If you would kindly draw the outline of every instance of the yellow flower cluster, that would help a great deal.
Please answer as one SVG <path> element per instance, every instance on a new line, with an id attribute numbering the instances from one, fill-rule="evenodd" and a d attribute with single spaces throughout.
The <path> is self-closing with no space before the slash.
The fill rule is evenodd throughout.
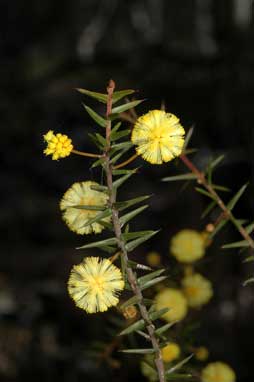
<path id="1" fill-rule="evenodd" d="M 55 160 L 69 156 L 73 148 L 72 141 L 67 135 L 64 135 L 59 133 L 55 135 L 54 131 L 50 130 L 47 134 L 44 135 L 44 139 L 47 143 L 47 148 L 43 152 L 47 155 L 52 155 L 52 159 Z"/>
<path id="2" fill-rule="evenodd" d="M 174 115 L 161 110 L 152 110 L 137 119 L 132 132 L 131 140 L 133 144 L 137 146 L 136 148 L 137 154 L 142 156 L 144 160 L 148 161 L 152 164 L 162 164 L 163 162 L 167 162 L 180 155 L 184 144 L 184 137 L 185 131 L 179 122 L 179 118 Z"/>
<path id="3" fill-rule="evenodd" d="M 201 258 L 205 255 L 205 237 L 200 233 L 194 230 L 189 229 L 185 229 L 178 232 L 172 239 L 170 245 L 170 251 L 173 256 L 180 262 L 187 263 L 191 263 Z"/>
<path id="4" fill-rule="evenodd" d="M 162 351 L 162 357 L 164 362 L 170 362 L 178 358 L 179 358 L 181 351 L 179 345 L 175 343 L 171 343 L 162 348 L 161 353 Z"/>
<path id="5" fill-rule="evenodd" d="M 204 382 L 234 382 L 236 381 L 236 377 L 235 373 L 232 368 L 228 365 L 222 362 L 213 362 L 215 363 L 210 363 L 202 370 L 201 377 L 201 381 Z"/>
<path id="6" fill-rule="evenodd" d="M 117 305 L 119 301 L 118 296 L 119 291 L 123 290 L 124 286 L 124 282 L 122 276 L 121 271 L 107 259 L 103 259 L 96 257 L 86 257 L 80 265 L 75 265 L 72 269 L 68 283 L 68 292 L 79 308 L 83 309 L 88 313 L 105 312 L 109 307 Z"/>
<path id="7" fill-rule="evenodd" d="M 159 253 L 155 251 L 150 251 L 152 252 L 147 253 L 146 258 L 148 265 L 152 266 L 150 267 L 155 267 L 160 265 L 161 261 L 161 257 Z"/>
<path id="8" fill-rule="evenodd" d="M 194 350 L 195 356 L 195 358 L 199 361 L 206 361 L 209 355 L 209 352 L 207 348 L 203 346 L 201 346 L 199 347 Z"/>
<path id="9" fill-rule="evenodd" d="M 213 291 L 211 282 L 200 274 L 196 273 L 191 275 L 185 276 L 183 280 L 182 281 L 182 286 L 184 294 L 187 300 L 188 305 L 191 307 L 199 307 L 209 302 L 213 294 Z"/>
<path id="10" fill-rule="evenodd" d="M 86 226 L 85 225 L 89 220 L 96 217 L 101 211 L 91 209 L 88 208 L 98 207 L 105 207 L 108 199 L 108 195 L 106 193 L 97 191 L 91 188 L 91 186 L 99 186 L 98 183 L 90 181 L 83 181 L 85 182 L 75 183 L 67 190 L 62 199 L 60 203 L 60 208 L 63 212 L 63 218 L 66 223 L 71 230 L 79 234 L 99 233 L 103 230 L 104 226 L 96 222 Z M 110 220 L 109 216 L 108 218 L 103 219 L 106 223 Z M 88 209 L 84 209 L 86 205 Z M 81 208 L 76 208 L 79 206 Z"/>
<path id="11" fill-rule="evenodd" d="M 186 315 L 187 313 L 187 301 L 183 293 L 179 290 L 171 288 L 165 288 L 159 292 L 156 296 L 155 298 L 156 308 L 158 310 L 165 308 L 169 308 L 170 310 L 161 317 L 165 320 L 169 322 L 182 320 Z"/>

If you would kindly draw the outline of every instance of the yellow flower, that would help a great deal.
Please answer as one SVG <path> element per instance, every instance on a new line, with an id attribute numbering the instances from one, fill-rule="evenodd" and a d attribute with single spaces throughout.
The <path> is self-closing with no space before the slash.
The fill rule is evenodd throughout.
<path id="1" fill-rule="evenodd" d="M 203 346 L 196 348 L 194 352 L 195 352 L 195 356 L 198 361 L 206 361 L 209 355 L 209 352 L 207 348 Z"/>
<path id="2" fill-rule="evenodd" d="M 153 252 L 149 252 L 146 256 L 146 258 L 148 265 L 150 265 L 151 267 L 155 267 L 160 265 L 161 261 L 161 257 L 159 253 L 155 251 L 151 251 Z"/>
<path id="3" fill-rule="evenodd" d="M 213 294 L 213 291 L 211 282 L 200 274 L 197 273 L 183 277 L 182 283 L 183 291 L 187 300 L 189 306 L 192 307 L 199 307 L 209 302 Z"/>
<path id="4" fill-rule="evenodd" d="M 124 317 L 128 320 L 135 318 L 137 316 L 138 312 L 135 306 L 133 305 L 126 307 L 123 311 L 123 313 Z"/>
<path id="5" fill-rule="evenodd" d="M 170 362 L 176 359 L 180 356 L 180 348 L 178 344 L 174 343 L 171 343 L 162 348 L 162 357 L 164 362 Z"/>
<path id="6" fill-rule="evenodd" d="M 46 134 L 44 135 L 44 139 L 47 143 L 47 148 L 43 152 L 47 155 L 52 155 L 52 159 L 55 160 L 69 156 L 73 148 L 72 141 L 67 135 L 64 135 L 59 133 L 55 135 L 53 131 L 51 130 Z"/>
<path id="7" fill-rule="evenodd" d="M 124 280 L 123 282 L 121 271 L 107 259 L 103 259 L 96 257 L 86 257 L 79 265 L 75 265 L 71 271 L 68 283 L 68 292 L 79 308 L 83 309 L 88 313 L 95 313 L 99 311 L 102 312 L 107 311 L 109 307 L 117 305 L 119 301 L 118 296 L 118 292 L 124 289 Z"/>
<path id="8" fill-rule="evenodd" d="M 167 113 L 161 110 L 152 110 L 137 119 L 132 132 L 131 140 L 133 144 L 137 146 L 136 148 L 137 154 L 141 155 L 143 159 L 153 164 L 162 164 L 163 162 L 167 162 L 180 155 L 184 144 L 184 136 L 185 132 L 178 119 L 174 114 Z"/>
<path id="9" fill-rule="evenodd" d="M 71 230 L 79 234 L 99 233 L 103 230 L 104 226 L 97 222 L 90 224 L 92 225 L 84 226 L 89 220 L 96 217 L 102 211 L 98 210 L 94 210 L 74 208 L 74 206 L 88 206 L 92 207 L 97 206 L 102 207 L 106 205 L 108 199 L 108 195 L 106 193 L 97 191 L 92 189 L 91 190 L 91 186 L 99 186 L 96 182 L 88 181 L 84 181 L 86 182 L 75 183 L 67 190 L 62 199 L 60 203 L 60 209 L 64 211 L 63 214 L 63 218 L 66 223 Z M 102 220 L 107 222 L 111 219 L 109 217 Z"/>
<path id="10" fill-rule="evenodd" d="M 236 377 L 235 373 L 232 368 L 228 365 L 222 362 L 213 362 L 215 363 L 210 363 L 202 370 L 201 377 L 201 381 L 204 382 L 234 382 L 236 381 Z"/>
<path id="11" fill-rule="evenodd" d="M 182 319 L 186 316 L 187 312 L 187 302 L 185 297 L 181 291 L 176 289 L 169 288 L 165 288 L 157 294 L 155 298 L 156 308 L 158 310 L 165 308 L 170 308 L 170 310 L 162 316 L 163 319 L 169 322 L 181 320 Z"/>
<path id="12" fill-rule="evenodd" d="M 180 262 L 187 263 L 191 263 L 203 257 L 205 253 L 205 242 L 204 238 L 202 234 L 194 230 L 189 229 L 185 229 L 180 231 L 172 238 L 170 246 L 170 251 L 175 258 Z"/>

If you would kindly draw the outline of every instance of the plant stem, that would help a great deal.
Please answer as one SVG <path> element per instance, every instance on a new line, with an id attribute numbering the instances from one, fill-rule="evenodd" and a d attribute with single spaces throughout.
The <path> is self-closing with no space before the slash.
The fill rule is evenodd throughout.
<path id="1" fill-rule="evenodd" d="M 138 284 L 137 278 L 131 267 L 128 266 L 128 253 L 126 249 L 124 240 L 122 238 L 122 234 L 118 211 L 115 206 L 116 200 L 116 195 L 113 189 L 113 185 L 112 166 L 110 162 L 110 155 L 109 155 L 111 144 L 110 138 L 111 132 L 111 121 L 109 117 L 112 109 L 112 96 L 115 86 L 114 80 L 110 80 L 107 89 L 108 97 L 106 117 L 107 121 L 106 130 L 106 135 L 107 147 L 104 154 L 104 169 L 105 167 L 107 185 L 109 193 L 109 206 L 112 211 L 112 219 L 115 235 L 118 242 L 118 246 L 122 253 L 121 255 L 124 263 L 128 280 L 133 292 L 138 297 L 138 306 L 142 317 L 145 322 L 146 326 L 155 354 L 155 364 L 157 369 L 159 380 L 161 382 L 165 382 L 165 377 L 164 366 L 161 352 L 158 341 L 155 334 L 155 328 L 149 316 L 146 306 L 144 305 L 142 292 Z"/>
<path id="2" fill-rule="evenodd" d="M 80 151 L 74 149 L 73 148 L 71 152 L 78 155 L 83 156 L 95 158 L 99 158 L 102 156 L 99 154 L 95 154 L 86 152 Z"/>
<path id="3" fill-rule="evenodd" d="M 113 167 L 113 169 L 118 169 L 123 167 L 135 160 L 138 156 L 138 154 L 135 154 L 133 155 L 125 161 Z"/>
<path id="4" fill-rule="evenodd" d="M 198 183 L 202 184 L 205 189 L 211 194 L 216 202 L 223 212 L 224 216 L 230 220 L 235 225 L 239 232 L 242 236 L 248 243 L 250 247 L 250 248 L 254 249 L 254 242 L 253 240 L 243 226 L 237 222 L 237 221 L 230 210 L 228 209 L 220 197 L 214 189 L 208 182 L 204 175 L 189 159 L 186 155 L 182 154 L 180 157 L 184 164 L 188 167 L 190 171 L 197 175 L 197 177 Z"/>

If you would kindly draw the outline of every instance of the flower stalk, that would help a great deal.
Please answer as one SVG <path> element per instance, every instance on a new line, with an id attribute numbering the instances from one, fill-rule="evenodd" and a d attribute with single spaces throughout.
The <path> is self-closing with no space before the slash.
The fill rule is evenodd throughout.
<path id="1" fill-rule="evenodd" d="M 142 317 L 145 323 L 153 349 L 155 353 L 155 364 L 157 369 L 159 380 L 161 382 L 165 382 L 165 373 L 160 346 L 155 334 L 155 328 L 150 318 L 146 307 L 143 301 L 143 294 L 138 284 L 136 276 L 131 267 L 128 266 L 128 254 L 122 235 L 121 227 L 118 210 L 115 206 L 116 200 L 116 195 L 113 188 L 113 177 L 112 172 L 113 168 L 110 162 L 110 154 L 111 142 L 110 138 L 111 132 L 111 123 L 110 116 L 112 108 L 112 98 L 115 86 L 114 80 L 110 80 L 107 90 L 108 97 L 107 102 L 106 118 L 107 122 L 106 127 L 106 139 L 107 145 L 104 154 L 104 165 L 109 196 L 109 206 L 112 212 L 112 221 L 115 235 L 117 240 L 118 246 L 121 251 L 122 260 L 125 268 L 128 280 L 134 294 L 138 299 L 138 306 Z"/>

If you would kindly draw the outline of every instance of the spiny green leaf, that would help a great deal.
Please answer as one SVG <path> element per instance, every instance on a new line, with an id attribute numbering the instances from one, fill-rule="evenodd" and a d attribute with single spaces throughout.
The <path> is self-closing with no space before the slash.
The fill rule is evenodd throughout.
<path id="1" fill-rule="evenodd" d="M 138 303 L 139 303 L 139 297 L 137 296 L 133 296 L 122 304 L 121 303 L 120 309 L 123 310 L 132 305 L 134 305 Z"/>
<path id="2" fill-rule="evenodd" d="M 254 227 L 254 222 L 245 227 L 246 232 L 249 234 L 253 231 Z"/>
<path id="3" fill-rule="evenodd" d="M 115 123 L 117 124 L 112 128 L 111 132 L 111 136 L 112 138 L 112 134 L 116 133 L 122 124 L 122 122 L 117 122 L 119 123 Z"/>
<path id="4" fill-rule="evenodd" d="M 213 189 L 224 192 L 230 192 L 231 190 L 229 188 L 219 185 L 212 184 Z"/>
<path id="5" fill-rule="evenodd" d="M 117 143 L 112 145 L 111 148 L 111 153 L 113 153 L 119 150 L 126 149 L 124 148 L 129 148 L 133 146 L 133 143 L 129 141 L 127 141 L 125 142 Z"/>
<path id="6" fill-rule="evenodd" d="M 126 245 L 126 249 L 129 253 L 130 252 L 136 248 L 139 245 L 150 239 L 152 237 L 160 231 L 158 230 L 156 231 L 152 231 L 151 233 L 139 238 L 134 240 L 130 242 Z"/>
<path id="7" fill-rule="evenodd" d="M 169 369 L 167 370 L 165 374 L 171 374 L 175 371 L 178 370 L 185 364 L 193 357 L 193 354 L 191 354 L 191 355 L 187 357 Z"/>
<path id="8" fill-rule="evenodd" d="M 213 231 L 209 236 L 210 240 L 211 239 L 227 224 L 229 220 L 228 219 L 224 219 L 220 221 L 217 225 Z"/>
<path id="9" fill-rule="evenodd" d="M 100 141 L 100 143 L 103 148 L 107 145 L 107 141 L 106 140 L 101 134 L 97 133 L 95 135 L 98 141 L 99 143 Z"/>
<path id="10" fill-rule="evenodd" d="M 166 324 L 159 328 L 155 330 L 155 333 L 158 335 L 162 335 L 164 333 L 179 321 L 173 321 L 171 322 Z"/>
<path id="11" fill-rule="evenodd" d="M 120 219 L 121 226 L 125 225 L 128 222 L 133 218 L 142 212 L 147 208 L 148 208 L 148 205 L 143 205 L 145 206 L 142 206 L 122 216 Z"/>
<path id="12" fill-rule="evenodd" d="M 207 191 L 202 188 L 198 187 L 195 187 L 196 191 L 197 191 L 202 194 L 214 200 L 213 194 L 212 196 L 208 191 Z"/>
<path id="13" fill-rule="evenodd" d="M 115 155 L 112 158 L 112 154 L 115 154 L 111 152 L 113 151 L 110 152 L 111 157 L 110 162 L 111 164 L 115 164 L 126 152 L 130 150 L 132 146 L 127 146 Z"/>
<path id="14" fill-rule="evenodd" d="M 136 169 L 133 170 L 129 173 L 125 175 L 124 175 L 113 182 L 113 189 L 115 190 L 119 187 L 126 181 L 134 174 L 136 173 Z"/>
<path id="15" fill-rule="evenodd" d="M 130 260 L 128 260 L 127 263 L 128 266 L 134 269 L 140 269 L 150 271 L 152 270 L 152 268 L 146 265 L 138 263 L 134 261 Z"/>
<path id="16" fill-rule="evenodd" d="M 106 209 L 108 210 L 102 211 L 102 212 L 97 214 L 95 217 L 90 219 L 82 226 L 83 228 L 88 226 L 94 223 L 100 223 L 102 219 L 106 218 L 107 217 L 111 216 L 112 212 L 110 209 Z"/>
<path id="17" fill-rule="evenodd" d="M 175 181 L 186 180 L 190 180 L 197 179 L 197 175 L 196 175 L 192 173 L 186 173 L 188 174 L 184 174 L 173 176 L 163 178 L 162 181 L 166 182 Z"/>
<path id="18" fill-rule="evenodd" d="M 194 131 L 194 126 L 192 126 L 188 131 L 186 135 L 184 143 L 183 152 L 185 152 L 185 148 L 186 149 L 191 138 Z"/>
<path id="19" fill-rule="evenodd" d="M 246 183 L 246 184 L 242 186 L 239 190 L 229 202 L 227 205 L 227 209 L 231 211 L 234 207 L 244 192 L 248 185 L 248 183 Z"/>
<path id="20" fill-rule="evenodd" d="M 72 208 L 84 210 L 90 210 L 103 211 L 108 207 L 104 206 L 88 205 L 74 205 L 76 206 L 72 206 Z"/>
<path id="21" fill-rule="evenodd" d="M 112 174 L 115 175 L 120 175 L 127 174 L 131 173 L 132 170 L 120 169 L 114 169 L 116 170 L 112 170 Z"/>
<path id="22" fill-rule="evenodd" d="M 121 105 L 113 108 L 112 110 L 112 114 L 118 114 L 128 110 L 132 108 L 134 108 L 138 105 L 144 101 L 145 100 L 134 100 L 136 101 L 132 101 Z"/>
<path id="23" fill-rule="evenodd" d="M 170 308 L 163 308 L 159 310 L 149 314 L 149 316 L 152 321 L 157 319 L 161 317 L 168 312 L 169 312 Z"/>
<path id="24" fill-rule="evenodd" d="M 117 202 L 115 203 L 115 207 L 120 210 L 128 208 L 145 200 L 151 197 L 153 195 L 144 195 L 146 196 L 142 196 L 131 199 L 124 201 Z"/>
<path id="25" fill-rule="evenodd" d="M 105 104 L 107 103 L 108 95 L 106 94 L 95 92 L 90 91 L 86 89 L 79 88 L 75 89 L 82 94 L 84 94 L 99 101 Z"/>
<path id="26" fill-rule="evenodd" d="M 145 326 L 145 323 L 143 319 L 141 319 L 137 321 L 133 324 L 121 331 L 118 335 L 120 336 L 129 334 L 134 332 L 138 330 L 142 330 Z"/>
<path id="27" fill-rule="evenodd" d="M 117 132 L 113 134 L 111 134 L 111 140 L 114 141 L 118 140 L 119 139 L 129 135 L 130 134 L 130 130 L 129 129 L 125 129 L 127 130 L 124 130 Z"/>
<path id="28" fill-rule="evenodd" d="M 239 241 L 223 245 L 222 248 L 223 249 L 240 248 L 244 247 L 248 247 L 249 245 L 249 244 L 246 240 L 242 240 L 240 241 Z"/>
<path id="29" fill-rule="evenodd" d="M 89 138 L 90 138 L 94 145 L 96 145 L 96 147 L 97 147 L 101 150 L 102 150 L 102 146 L 98 140 L 95 134 L 89 133 L 88 134 Z"/>
<path id="30" fill-rule="evenodd" d="M 246 285 L 250 284 L 254 282 L 254 277 L 252 277 L 248 279 L 243 283 L 243 286 L 248 286 Z"/>
<path id="31" fill-rule="evenodd" d="M 119 351 L 123 353 L 136 354 L 151 354 L 155 353 L 155 351 L 152 347 L 151 349 L 127 349 L 121 350 Z"/>
<path id="32" fill-rule="evenodd" d="M 105 246 L 110 246 L 118 243 L 116 238 L 108 238 L 110 239 L 100 240 L 102 241 L 93 242 L 77 248 L 78 249 L 83 249 L 94 248 L 98 247 L 99 248 Z"/>
<path id="33" fill-rule="evenodd" d="M 156 278 L 155 278 L 152 280 L 148 281 L 140 287 L 142 291 L 155 285 L 165 280 L 168 276 L 161 276 Z"/>
<path id="34" fill-rule="evenodd" d="M 90 188 L 91 190 L 95 190 L 96 191 L 105 193 L 105 192 L 107 193 L 108 192 L 108 188 L 106 186 L 100 185 L 91 185 Z"/>
<path id="35" fill-rule="evenodd" d="M 146 275 L 139 278 L 138 279 L 138 284 L 141 286 L 145 284 L 149 281 L 153 279 L 158 276 L 160 276 L 164 271 L 165 273 L 165 269 L 160 269 L 158 270 L 157 270 Z"/>
<path id="36" fill-rule="evenodd" d="M 128 241 L 135 238 L 140 237 L 141 237 L 150 233 L 154 231 L 148 230 L 144 231 L 130 232 L 124 233 L 121 235 L 124 240 L 127 241 Z"/>
<path id="37" fill-rule="evenodd" d="M 113 104 L 117 102 L 121 99 L 129 95 L 134 93 L 136 91 L 132 89 L 127 89 L 125 90 L 117 91 L 113 93 L 112 98 L 112 100 Z"/>
<path id="38" fill-rule="evenodd" d="M 215 159 L 210 163 L 210 166 L 213 170 L 225 157 L 225 155 L 221 155 Z"/>
<path id="39" fill-rule="evenodd" d="M 83 105 L 84 107 L 93 120 L 102 127 L 106 127 L 107 123 L 107 121 L 102 117 L 98 114 L 92 109 L 88 106 L 84 104 Z"/>
<path id="40" fill-rule="evenodd" d="M 246 263 L 254 261 L 254 255 L 250 255 L 252 256 L 249 256 L 242 262 Z"/>
<path id="41" fill-rule="evenodd" d="M 94 168 L 100 166 L 98 165 L 103 165 L 104 161 L 105 161 L 104 158 L 101 158 L 97 160 L 92 164 L 91 168 Z"/>
<path id="42" fill-rule="evenodd" d="M 213 202 L 210 202 L 203 212 L 201 216 L 201 220 L 202 219 L 208 215 L 217 204 L 216 201 L 211 201 Z"/>

